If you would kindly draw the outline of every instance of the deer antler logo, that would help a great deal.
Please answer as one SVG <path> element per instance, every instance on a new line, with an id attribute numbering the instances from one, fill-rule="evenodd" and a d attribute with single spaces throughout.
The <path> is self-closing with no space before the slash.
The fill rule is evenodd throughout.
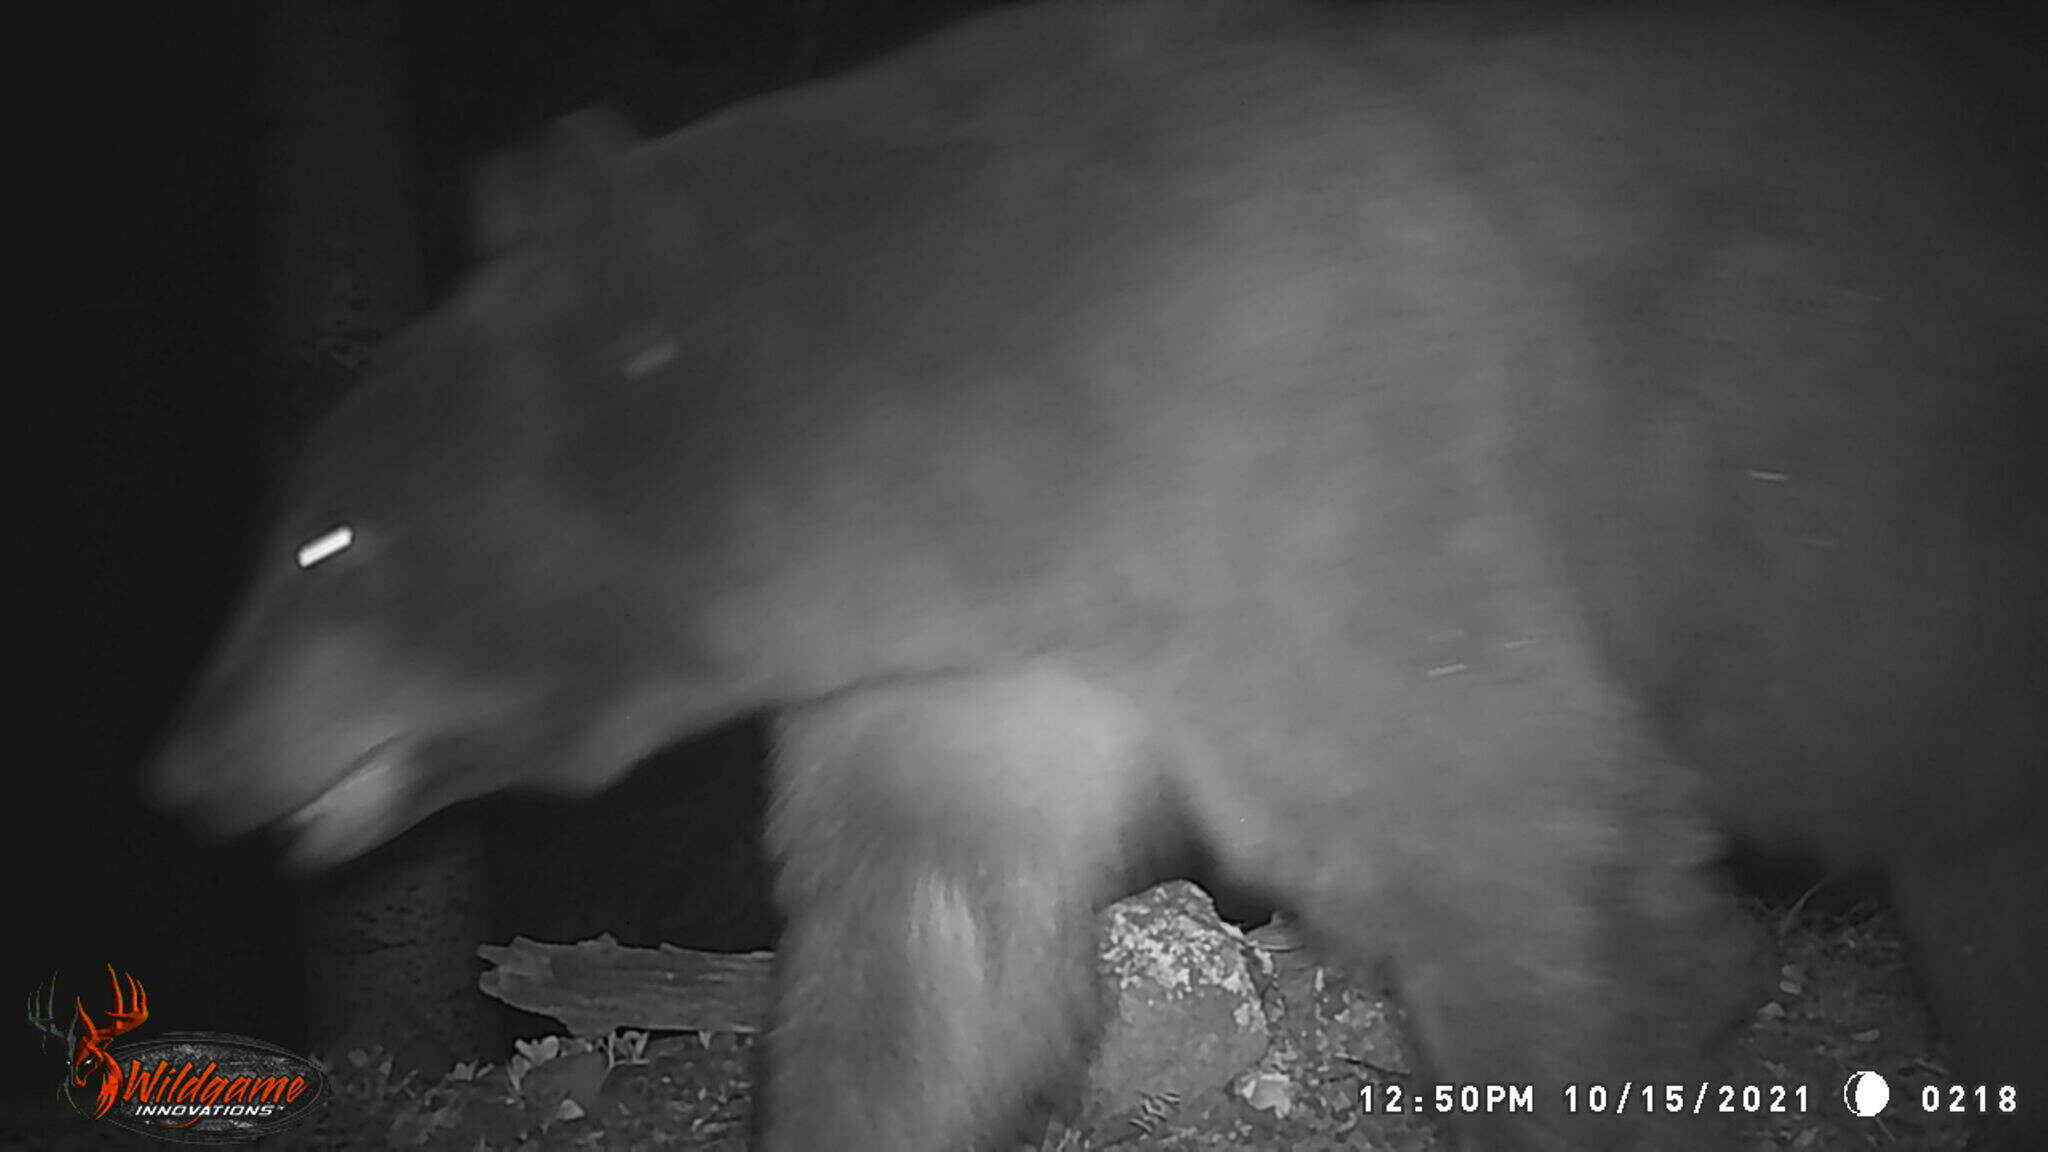
<path id="1" fill-rule="evenodd" d="M 32 992 L 28 1001 L 28 1022 L 39 1031 L 63 1044 L 70 1057 L 70 1087 L 86 1089 L 95 1073 L 100 1078 L 90 1116 L 95 1120 L 105 1116 L 119 1097 L 122 1075 L 119 1061 L 105 1047 L 111 1040 L 140 1026 L 148 1018 L 147 997 L 143 986 L 129 974 L 125 994 L 121 976 L 108 964 L 107 969 L 113 989 L 113 1007 L 105 1013 L 109 1023 L 105 1028 L 95 1023 L 79 999 L 74 1001 L 75 1017 L 61 1032 L 56 1025 L 56 979 L 55 974 L 40 996 Z"/>

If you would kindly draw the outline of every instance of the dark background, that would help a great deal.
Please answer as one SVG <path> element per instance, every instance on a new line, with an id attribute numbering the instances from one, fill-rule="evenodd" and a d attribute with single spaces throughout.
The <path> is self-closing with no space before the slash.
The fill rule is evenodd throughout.
<path id="1" fill-rule="evenodd" d="M 255 87 L 258 5 L 232 3 L 125 8 L 104 27 L 50 36 L 88 61 L 56 132 L 63 238 L 27 225 L 81 281 L 49 292 L 64 352 L 53 391 L 62 409 L 82 390 L 81 451 L 45 454 L 29 424 L 26 460 L 53 459 L 60 478 L 57 598 L 74 613 L 55 633 L 51 656 L 78 677 L 70 722 L 20 714 L 16 757 L 5 992 L 22 997 L 55 973 L 63 1013 L 80 994 L 91 1011 L 108 1006 L 107 963 L 141 979 L 162 1028 L 236 1031 L 294 1046 L 304 1043 L 294 886 L 274 873 L 267 845 L 203 846 L 137 802 L 135 776 L 203 657 L 245 572 L 266 467 L 262 444 L 302 420 L 308 399 L 285 395 L 255 361 Z M 405 61 L 426 220 L 430 299 L 443 295 L 462 268 L 464 182 L 477 161 L 561 114 L 596 103 L 620 111 L 648 136 L 672 130 L 726 101 L 841 69 L 988 0 L 613 0 L 597 3 L 456 1 L 405 5 Z M 628 941 L 739 949 L 769 947 L 773 930 L 755 832 L 759 804 L 758 731 L 741 727 L 648 766 L 616 792 L 581 806 L 499 799 L 483 815 L 493 842 L 510 852 L 496 932 L 569 940 L 607 930 Z M 21 1023 L 0 1046 L 8 1094 L 49 1092 L 60 1067 Z M 42 608 L 23 607 L 32 633 Z"/>

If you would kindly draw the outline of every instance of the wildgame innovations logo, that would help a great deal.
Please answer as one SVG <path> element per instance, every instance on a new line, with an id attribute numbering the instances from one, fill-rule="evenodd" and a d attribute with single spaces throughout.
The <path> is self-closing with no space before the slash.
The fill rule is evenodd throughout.
<path id="1" fill-rule="evenodd" d="M 78 997 L 68 1013 L 59 1013 L 56 977 L 28 997 L 28 1023 L 42 1034 L 46 1050 L 52 1040 L 62 1047 L 65 1062 L 57 1096 L 87 1120 L 102 1120 L 130 1131 L 183 1143 L 220 1144 L 250 1141 L 295 1127 L 313 1114 L 332 1090 L 326 1072 L 312 1061 L 280 1047 L 244 1036 L 198 1032 L 168 1033 L 156 1038 L 113 1041 L 139 1029 L 149 1018 L 148 996 L 141 982 L 108 966 L 112 1003 L 94 1012 Z"/>

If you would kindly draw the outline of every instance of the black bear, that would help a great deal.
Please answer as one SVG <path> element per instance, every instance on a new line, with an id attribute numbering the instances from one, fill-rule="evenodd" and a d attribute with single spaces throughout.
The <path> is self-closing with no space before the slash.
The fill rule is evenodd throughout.
<path id="1" fill-rule="evenodd" d="M 974 21 L 870 69 L 748 103 L 643 146 L 590 118 L 497 169 L 478 205 L 482 265 L 311 438 L 245 609 L 151 779 L 155 795 L 223 834 L 283 822 L 307 866 L 359 854 L 442 806 L 506 787 L 599 791 L 653 749 L 744 712 L 782 710 L 770 835 L 787 921 L 759 1147 L 909 1151 L 973 1147 L 1087 1056 L 1095 912 L 1190 844 L 1297 910 L 1335 958 L 1389 964 L 1438 1077 L 1539 1085 L 1537 1113 L 1476 1119 L 1467 1139 L 1497 1149 L 1722 1148 L 1699 1117 L 1571 1116 L 1564 1085 L 1709 1079 L 1713 1039 L 1740 1002 L 1742 943 L 1714 864 L 1729 836 L 1889 877 L 1941 1015 L 1977 1079 L 2018 1088 L 1993 1137 L 2025 1146 L 2048 1116 L 2043 768 L 2048 576 L 2042 386 L 2048 383 L 2048 150 L 2029 60 L 1977 29 L 1775 5 L 1484 7 L 1138 0 L 1022 7 Z"/>

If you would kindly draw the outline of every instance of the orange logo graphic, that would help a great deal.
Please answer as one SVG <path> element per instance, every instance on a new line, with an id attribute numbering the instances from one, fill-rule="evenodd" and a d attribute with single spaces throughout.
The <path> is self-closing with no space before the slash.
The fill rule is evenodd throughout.
<path id="1" fill-rule="evenodd" d="M 75 1018 L 65 1030 L 59 1031 L 55 1024 L 56 980 L 54 973 L 40 1005 L 34 993 L 29 998 L 28 1023 L 63 1044 L 70 1057 L 69 1089 L 85 1089 L 96 1073 L 100 1081 L 88 1114 L 93 1120 L 105 1117 L 118 1097 L 122 1075 L 119 1062 L 105 1047 L 113 1039 L 140 1026 L 148 1017 L 146 991 L 132 975 L 128 977 L 128 993 L 124 996 L 121 978 L 109 964 L 107 969 L 113 988 L 113 1008 L 106 1013 L 110 1023 L 106 1028 L 95 1024 L 80 1000 L 74 1000 Z M 81 1036 L 77 1029 L 81 1022 L 86 1030 Z"/>
<path id="2" fill-rule="evenodd" d="M 170 1033 L 156 1039 L 113 1042 L 150 1019 L 146 990 L 132 975 L 124 976 L 108 965 L 112 1006 L 99 1012 L 103 1024 L 76 998 L 68 1021 L 60 1028 L 55 975 L 46 987 L 28 996 L 28 1023 L 49 1040 L 63 1045 L 67 1063 L 59 1094 L 83 1116 L 134 1131 L 189 1143 L 231 1143 L 274 1134 L 304 1121 L 326 1099 L 330 1087 L 325 1071 L 308 1059 L 271 1044 L 246 1037 L 213 1033 Z"/>

